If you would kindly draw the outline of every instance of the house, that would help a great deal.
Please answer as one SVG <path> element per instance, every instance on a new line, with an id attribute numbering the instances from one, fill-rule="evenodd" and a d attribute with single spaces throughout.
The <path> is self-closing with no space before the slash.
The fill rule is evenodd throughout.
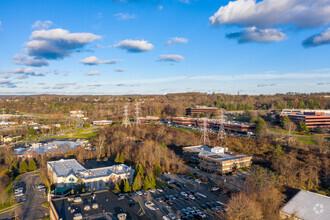
<path id="1" fill-rule="evenodd" d="M 134 169 L 124 164 L 120 164 L 111 166 L 92 169 L 87 169 L 84 167 L 74 159 L 68 159 L 66 160 L 62 159 L 58 161 L 47 162 L 48 175 L 52 180 L 56 187 L 64 187 L 62 186 L 72 187 L 81 181 L 85 184 L 85 186 L 91 190 L 103 190 L 110 186 L 119 182 L 124 179 L 129 180 L 127 181 L 132 182 L 134 173 Z"/>
<path id="2" fill-rule="evenodd" d="M 93 125 L 103 126 L 106 125 L 111 125 L 112 123 L 112 121 L 110 120 L 101 120 L 99 121 L 93 121 Z"/>
<path id="3" fill-rule="evenodd" d="M 304 190 L 300 190 L 281 208 L 280 213 L 280 217 L 283 219 L 306 220 L 328 220 L 330 216 L 330 197 L 319 194 Z"/>

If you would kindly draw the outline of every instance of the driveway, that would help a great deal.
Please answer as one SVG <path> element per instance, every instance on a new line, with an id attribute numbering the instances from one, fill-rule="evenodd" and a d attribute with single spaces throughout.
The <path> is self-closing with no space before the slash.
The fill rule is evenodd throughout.
<path id="1" fill-rule="evenodd" d="M 42 183 L 39 175 L 35 172 L 30 172 L 21 175 L 21 182 L 25 183 L 26 188 L 24 196 L 25 196 L 26 200 L 22 206 L 14 210 L 1 214 L 0 215 L 0 219 L 8 219 L 14 217 L 18 214 L 21 219 L 28 220 L 43 219 L 47 214 L 48 216 L 48 209 L 41 206 L 46 200 L 46 197 L 43 197 L 43 195 L 44 191 L 39 191 L 37 185 L 38 187 L 38 184 Z"/>

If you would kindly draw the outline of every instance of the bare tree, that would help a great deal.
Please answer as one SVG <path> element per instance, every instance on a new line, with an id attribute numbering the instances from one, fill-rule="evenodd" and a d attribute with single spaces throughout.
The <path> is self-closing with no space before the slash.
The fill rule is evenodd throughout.
<path id="1" fill-rule="evenodd" d="M 288 130 L 288 131 L 291 136 L 291 133 L 297 129 L 297 128 L 296 124 L 290 121 L 285 121 L 283 125 L 286 130 Z"/>

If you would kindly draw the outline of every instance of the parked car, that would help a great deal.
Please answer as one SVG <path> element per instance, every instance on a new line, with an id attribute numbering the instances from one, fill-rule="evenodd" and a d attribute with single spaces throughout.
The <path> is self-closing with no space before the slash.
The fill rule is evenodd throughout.
<path id="1" fill-rule="evenodd" d="M 197 179 L 195 179 L 195 182 L 200 184 L 201 182 L 201 180 Z"/>

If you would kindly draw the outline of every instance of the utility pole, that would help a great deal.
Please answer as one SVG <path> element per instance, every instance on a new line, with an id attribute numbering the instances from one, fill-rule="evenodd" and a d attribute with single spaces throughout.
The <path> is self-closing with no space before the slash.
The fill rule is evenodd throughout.
<path id="1" fill-rule="evenodd" d="M 220 122 L 219 126 L 218 135 L 217 137 L 222 141 L 224 141 L 225 137 L 224 119 L 224 110 L 222 107 L 220 110 Z"/>
<path id="2" fill-rule="evenodd" d="M 140 111 L 139 104 L 141 103 L 137 102 L 135 104 L 135 109 L 136 121 L 136 125 L 139 125 L 140 124 L 139 115 L 139 109 Z"/>
<path id="3" fill-rule="evenodd" d="M 124 108 L 124 113 L 123 124 L 126 128 L 128 124 L 129 126 L 128 112 L 128 105 L 125 105 Z"/>
<path id="4" fill-rule="evenodd" d="M 207 129 L 208 125 L 207 122 L 207 118 L 203 118 L 203 124 L 202 133 L 203 131 L 201 138 L 201 142 L 203 143 L 204 147 L 209 141 Z"/>

